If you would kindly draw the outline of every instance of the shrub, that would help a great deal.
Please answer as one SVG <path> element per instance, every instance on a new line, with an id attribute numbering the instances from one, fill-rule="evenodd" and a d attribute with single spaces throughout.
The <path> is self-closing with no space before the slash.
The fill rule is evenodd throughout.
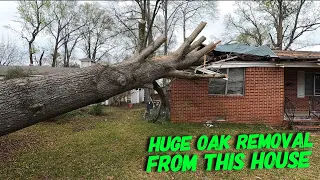
<path id="1" fill-rule="evenodd" d="M 16 67 L 8 69 L 6 74 L 4 78 L 5 80 L 17 78 L 27 77 L 31 75 L 32 74 L 31 71 L 27 71 L 25 70 L 20 67 Z"/>
<path id="2" fill-rule="evenodd" d="M 97 116 L 102 114 L 102 107 L 101 103 L 96 103 L 98 104 L 95 104 L 91 106 L 90 107 L 89 112 L 87 113 Z"/>

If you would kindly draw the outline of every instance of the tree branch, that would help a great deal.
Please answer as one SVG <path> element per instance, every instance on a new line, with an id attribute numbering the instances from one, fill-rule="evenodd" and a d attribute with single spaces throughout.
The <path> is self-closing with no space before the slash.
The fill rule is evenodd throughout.
<path id="1" fill-rule="evenodd" d="M 171 71 L 168 75 L 168 77 L 178 78 L 183 79 L 188 79 L 193 80 L 203 78 L 227 78 L 227 75 L 225 74 L 197 74 L 184 71 L 178 70 L 173 70 L 175 71 Z"/>
<path id="2" fill-rule="evenodd" d="M 156 50 L 166 41 L 166 37 L 164 36 L 160 36 L 160 37 L 156 39 L 153 43 L 146 48 L 141 51 L 135 58 L 135 60 L 139 61 L 143 61 L 144 60 Z"/>
<path id="3" fill-rule="evenodd" d="M 198 40 L 192 43 L 188 51 L 188 53 L 199 47 L 206 39 L 204 36 L 201 36 Z"/>
<path id="4" fill-rule="evenodd" d="M 184 42 L 177 50 L 178 58 L 182 58 L 186 53 L 187 52 L 188 52 L 190 45 L 195 39 L 198 35 L 203 29 L 206 25 L 206 23 L 205 22 L 201 22 L 198 26 L 192 33 Z"/>

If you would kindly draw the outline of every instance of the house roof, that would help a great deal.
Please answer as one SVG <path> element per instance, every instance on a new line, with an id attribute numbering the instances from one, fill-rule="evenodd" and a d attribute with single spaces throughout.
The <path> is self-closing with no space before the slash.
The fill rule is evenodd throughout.
<path id="1" fill-rule="evenodd" d="M 273 50 L 277 56 L 282 59 L 320 59 L 320 52 L 304 51 L 294 51 L 278 50 Z"/>
<path id="2" fill-rule="evenodd" d="M 79 61 L 84 62 L 95 62 L 95 61 L 87 57 L 85 58 L 79 59 Z"/>
<path id="3" fill-rule="evenodd" d="M 0 64 L 0 76 L 5 76 L 7 74 L 7 70 L 17 67 L 21 68 L 26 71 L 28 71 L 30 70 L 33 75 L 44 75 L 52 73 L 60 72 L 71 71 L 69 70 L 73 70 L 76 68 L 58 67 L 40 66 L 1 66 Z"/>
<path id="4" fill-rule="evenodd" d="M 234 44 L 218 45 L 214 51 L 215 52 L 231 53 L 235 54 L 239 54 L 247 56 L 264 57 L 269 58 L 273 58 L 285 60 L 316 60 L 320 59 L 320 51 L 318 52 L 306 51 L 298 51 L 278 50 L 273 50 L 268 47 L 268 46 L 264 45 L 256 47 L 257 46 L 250 46 L 242 44 L 238 44 L 236 43 Z"/>
<path id="5" fill-rule="evenodd" d="M 265 45 L 257 47 L 240 44 L 229 44 L 225 45 L 219 45 L 212 51 L 208 54 L 208 58 L 201 60 L 194 65 L 196 66 L 189 69 L 198 73 L 216 74 L 218 69 L 225 68 L 252 67 L 305 67 L 320 68 L 320 52 L 302 51 L 296 51 L 274 50 Z"/>
<path id="6" fill-rule="evenodd" d="M 215 51 L 224 52 L 230 52 L 238 54 L 242 54 L 258 56 L 269 57 L 278 57 L 268 46 L 264 45 L 256 47 L 257 46 L 250 46 L 242 44 L 227 44 L 225 45 L 218 45 L 215 50 Z"/>

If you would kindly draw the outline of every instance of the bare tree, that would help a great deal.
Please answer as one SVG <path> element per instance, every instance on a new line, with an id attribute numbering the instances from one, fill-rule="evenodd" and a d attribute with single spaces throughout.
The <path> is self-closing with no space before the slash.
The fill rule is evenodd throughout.
<path id="1" fill-rule="evenodd" d="M 167 39 L 164 46 L 164 54 L 168 54 L 168 47 L 175 42 L 175 36 L 174 32 L 180 23 L 183 27 L 184 33 L 184 39 L 186 34 L 186 25 L 190 26 L 202 17 L 208 16 L 215 17 L 216 9 L 216 5 L 214 1 L 191 1 L 179 1 L 179 2 L 163 0 L 152 1 L 148 0 L 136 0 L 134 5 L 131 5 L 130 9 L 120 15 L 120 13 L 115 12 L 117 18 L 124 29 L 128 30 L 128 35 L 134 39 L 133 42 L 135 46 L 136 53 L 139 52 L 149 44 L 153 42 L 153 36 L 158 33 L 162 33 L 166 35 Z M 157 82 L 153 82 L 153 87 L 158 93 L 162 102 L 161 104 L 163 108 L 169 107 L 169 102 L 164 92 L 158 92 L 160 91 L 164 91 Z M 147 104 L 150 100 L 149 95 L 149 89 L 145 87 L 145 101 Z M 164 15 L 162 16 L 158 14 L 161 9 Z M 163 83 L 165 86 L 166 82 L 164 79 Z"/>
<path id="2" fill-rule="evenodd" d="M 151 3 L 151 0 L 136 0 L 134 4 L 129 5 L 130 9 L 126 9 L 121 11 L 117 11 L 114 7 L 115 16 L 121 26 L 118 28 L 125 32 L 125 33 L 131 40 L 131 46 L 133 45 L 134 50 L 136 54 L 141 52 L 146 46 L 153 43 L 153 38 L 155 34 L 155 20 L 157 16 L 162 4 L 161 0 L 156 1 Z M 147 104 L 150 100 L 150 88 L 145 88 L 145 98 L 144 100 Z M 165 101 L 162 105 L 166 105 Z"/>
<path id="3" fill-rule="evenodd" d="M 233 16 L 230 14 L 226 15 L 225 20 L 225 24 L 227 31 L 227 35 L 233 40 L 244 44 L 251 45 L 261 45 L 267 43 L 269 39 L 268 33 L 269 29 L 264 19 L 263 14 L 257 14 L 256 9 L 257 5 L 255 6 L 254 2 L 245 1 L 247 2 L 234 2 L 237 7 L 234 13 L 237 16 Z M 235 33 L 235 37 L 232 37 L 232 33 Z"/>
<path id="4" fill-rule="evenodd" d="M 64 43 L 72 34 L 73 33 L 78 30 L 86 24 L 86 22 L 84 22 L 78 23 L 78 19 L 79 15 L 77 11 L 76 12 L 77 6 L 77 2 L 75 1 L 56 1 L 52 2 L 49 9 L 46 14 L 49 17 L 47 17 L 51 22 L 46 28 L 48 32 L 54 39 L 54 46 L 52 54 L 52 67 L 58 66 L 57 65 L 58 51 L 64 44 Z"/>
<path id="5" fill-rule="evenodd" d="M 144 87 L 149 84 L 160 78 L 167 77 L 192 78 L 209 77 L 214 78 L 226 76 L 221 74 L 210 75 L 194 74 L 188 73 L 182 70 L 202 60 L 200 58 L 215 48 L 216 43 L 211 43 L 199 50 L 199 46 L 204 42 L 205 37 L 200 37 L 198 41 L 194 41 L 198 35 L 206 25 L 203 21 L 178 49 L 172 54 L 165 56 L 158 56 L 148 59 L 148 57 L 166 41 L 166 37 L 162 35 L 146 48 L 139 53 L 133 56 L 128 60 L 118 64 L 110 65 L 99 65 L 78 69 L 78 68 L 67 72 L 48 75 L 40 77 L 33 77 L 18 79 L 14 79 L 3 81 L 0 85 L 1 98 L 0 99 L 0 135 L 4 135 L 17 130 L 37 123 L 47 119 L 90 104 L 101 102 L 113 96 L 132 89 Z"/>
<path id="6" fill-rule="evenodd" d="M 42 66 L 43 65 L 43 61 L 46 50 L 45 48 L 41 47 L 37 47 L 33 57 L 34 57 L 34 64 L 35 62 L 38 66 Z"/>
<path id="7" fill-rule="evenodd" d="M 78 31 L 79 32 L 71 34 L 69 28 L 65 28 L 63 37 L 64 35 L 63 44 L 63 55 L 64 53 L 63 60 L 63 66 L 65 67 L 69 67 L 70 65 L 70 63 L 71 57 L 79 42 L 81 41 L 82 33 Z"/>
<path id="8" fill-rule="evenodd" d="M 21 62 L 23 58 L 23 53 L 13 40 L 12 40 L 8 37 L 5 41 L 4 37 L 2 37 L 0 43 L 0 65 L 4 65 L 6 66 L 16 64 Z"/>
<path id="9" fill-rule="evenodd" d="M 270 42 L 274 48 L 288 50 L 295 41 L 307 32 L 314 31 L 320 27 L 320 15 L 318 9 L 320 4 L 310 1 L 303 0 L 295 1 L 286 1 L 282 0 L 270 1 L 263 0 L 261 1 L 236 3 L 237 7 L 236 11 L 237 17 L 229 15 L 227 17 L 227 29 L 236 29 L 237 31 L 238 40 L 246 41 L 251 44 L 260 45 L 267 42 Z"/>
<path id="10" fill-rule="evenodd" d="M 108 41 L 113 36 L 111 31 L 113 24 L 113 20 L 109 17 L 109 13 L 98 3 L 85 3 L 80 6 L 81 17 L 80 21 L 87 22 L 85 26 L 81 29 L 82 31 L 82 39 L 80 49 L 85 53 L 87 57 L 92 59 L 96 61 L 99 61 L 107 55 L 110 50 L 114 48 Z"/>
<path id="11" fill-rule="evenodd" d="M 22 0 L 18 2 L 18 19 L 14 21 L 18 23 L 21 25 L 21 30 L 16 30 L 10 27 L 11 26 L 5 26 L 8 28 L 20 34 L 21 37 L 26 40 L 28 44 L 29 56 L 29 61 L 30 65 L 33 65 L 33 55 L 35 51 L 33 43 L 35 42 L 36 38 L 51 22 L 46 20 L 45 17 L 45 11 L 50 5 L 50 1 L 44 0 L 34 0 L 30 1 Z"/>
<path id="12" fill-rule="evenodd" d="M 206 18 L 204 17 L 209 17 L 214 20 L 217 16 L 217 8 L 216 1 L 212 0 L 196 1 L 183 0 L 185 1 L 172 1 L 169 5 L 173 7 L 174 8 L 172 9 L 177 9 L 176 11 L 174 10 L 173 13 L 177 13 L 179 18 L 179 23 L 182 28 L 183 32 L 183 41 L 186 37 L 186 33 L 187 27 L 191 28 L 193 24 L 201 19 Z"/>

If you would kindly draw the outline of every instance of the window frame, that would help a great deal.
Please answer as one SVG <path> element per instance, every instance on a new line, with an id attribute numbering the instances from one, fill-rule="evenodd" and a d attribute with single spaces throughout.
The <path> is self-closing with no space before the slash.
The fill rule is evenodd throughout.
<path id="1" fill-rule="evenodd" d="M 315 81 L 316 74 L 320 75 L 320 72 L 316 71 L 318 72 L 311 71 L 307 72 L 309 71 L 305 72 L 305 74 L 308 73 L 312 74 L 313 87 L 312 90 L 312 95 L 308 94 L 306 94 L 306 86 L 307 88 L 306 84 L 304 88 L 305 88 L 305 96 L 309 96 L 307 97 L 314 96 L 320 96 L 320 94 L 316 95 L 315 92 L 315 90 L 316 86 L 315 88 L 316 79 Z"/>
<path id="2" fill-rule="evenodd" d="M 314 88 L 315 79 L 315 75 L 314 77 L 315 73 L 316 72 L 304 72 L 305 76 L 305 81 L 304 79 L 305 83 L 304 87 L 305 95 L 306 96 L 314 96 L 315 86 Z M 307 89 L 306 81 L 307 83 L 306 78 L 306 74 L 311 74 L 312 76 L 313 87 L 312 88 L 312 94 L 310 95 L 311 94 L 307 94 L 307 90 L 306 87 Z M 298 85 L 297 83 L 297 87 L 298 89 Z"/>
<path id="3" fill-rule="evenodd" d="M 313 75 L 314 84 L 313 85 L 313 96 L 320 96 L 320 94 L 316 94 L 316 75 L 320 75 L 320 72 L 314 72 Z"/>
<path id="4" fill-rule="evenodd" d="M 243 71 L 243 75 L 242 88 L 242 92 L 244 93 L 240 94 L 228 94 L 228 84 L 229 78 L 228 80 L 224 80 L 226 81 L 225 84 L 224 94 L 215 94 L 209 93 L 211 79 L 215 80 L 213 78 L 209 78 L 208 85 L 208 95 L 213 96 L 236 96 L 238 97 L 245 96 L 245 90 L 246 74 L 245 76 L 246 72 L 246 68 L 242 67 L 238 67 L 236 68 L 226 68 L 227 74 L 228 76 L 229 74 L 229 69 L 242 69 Z"/>

